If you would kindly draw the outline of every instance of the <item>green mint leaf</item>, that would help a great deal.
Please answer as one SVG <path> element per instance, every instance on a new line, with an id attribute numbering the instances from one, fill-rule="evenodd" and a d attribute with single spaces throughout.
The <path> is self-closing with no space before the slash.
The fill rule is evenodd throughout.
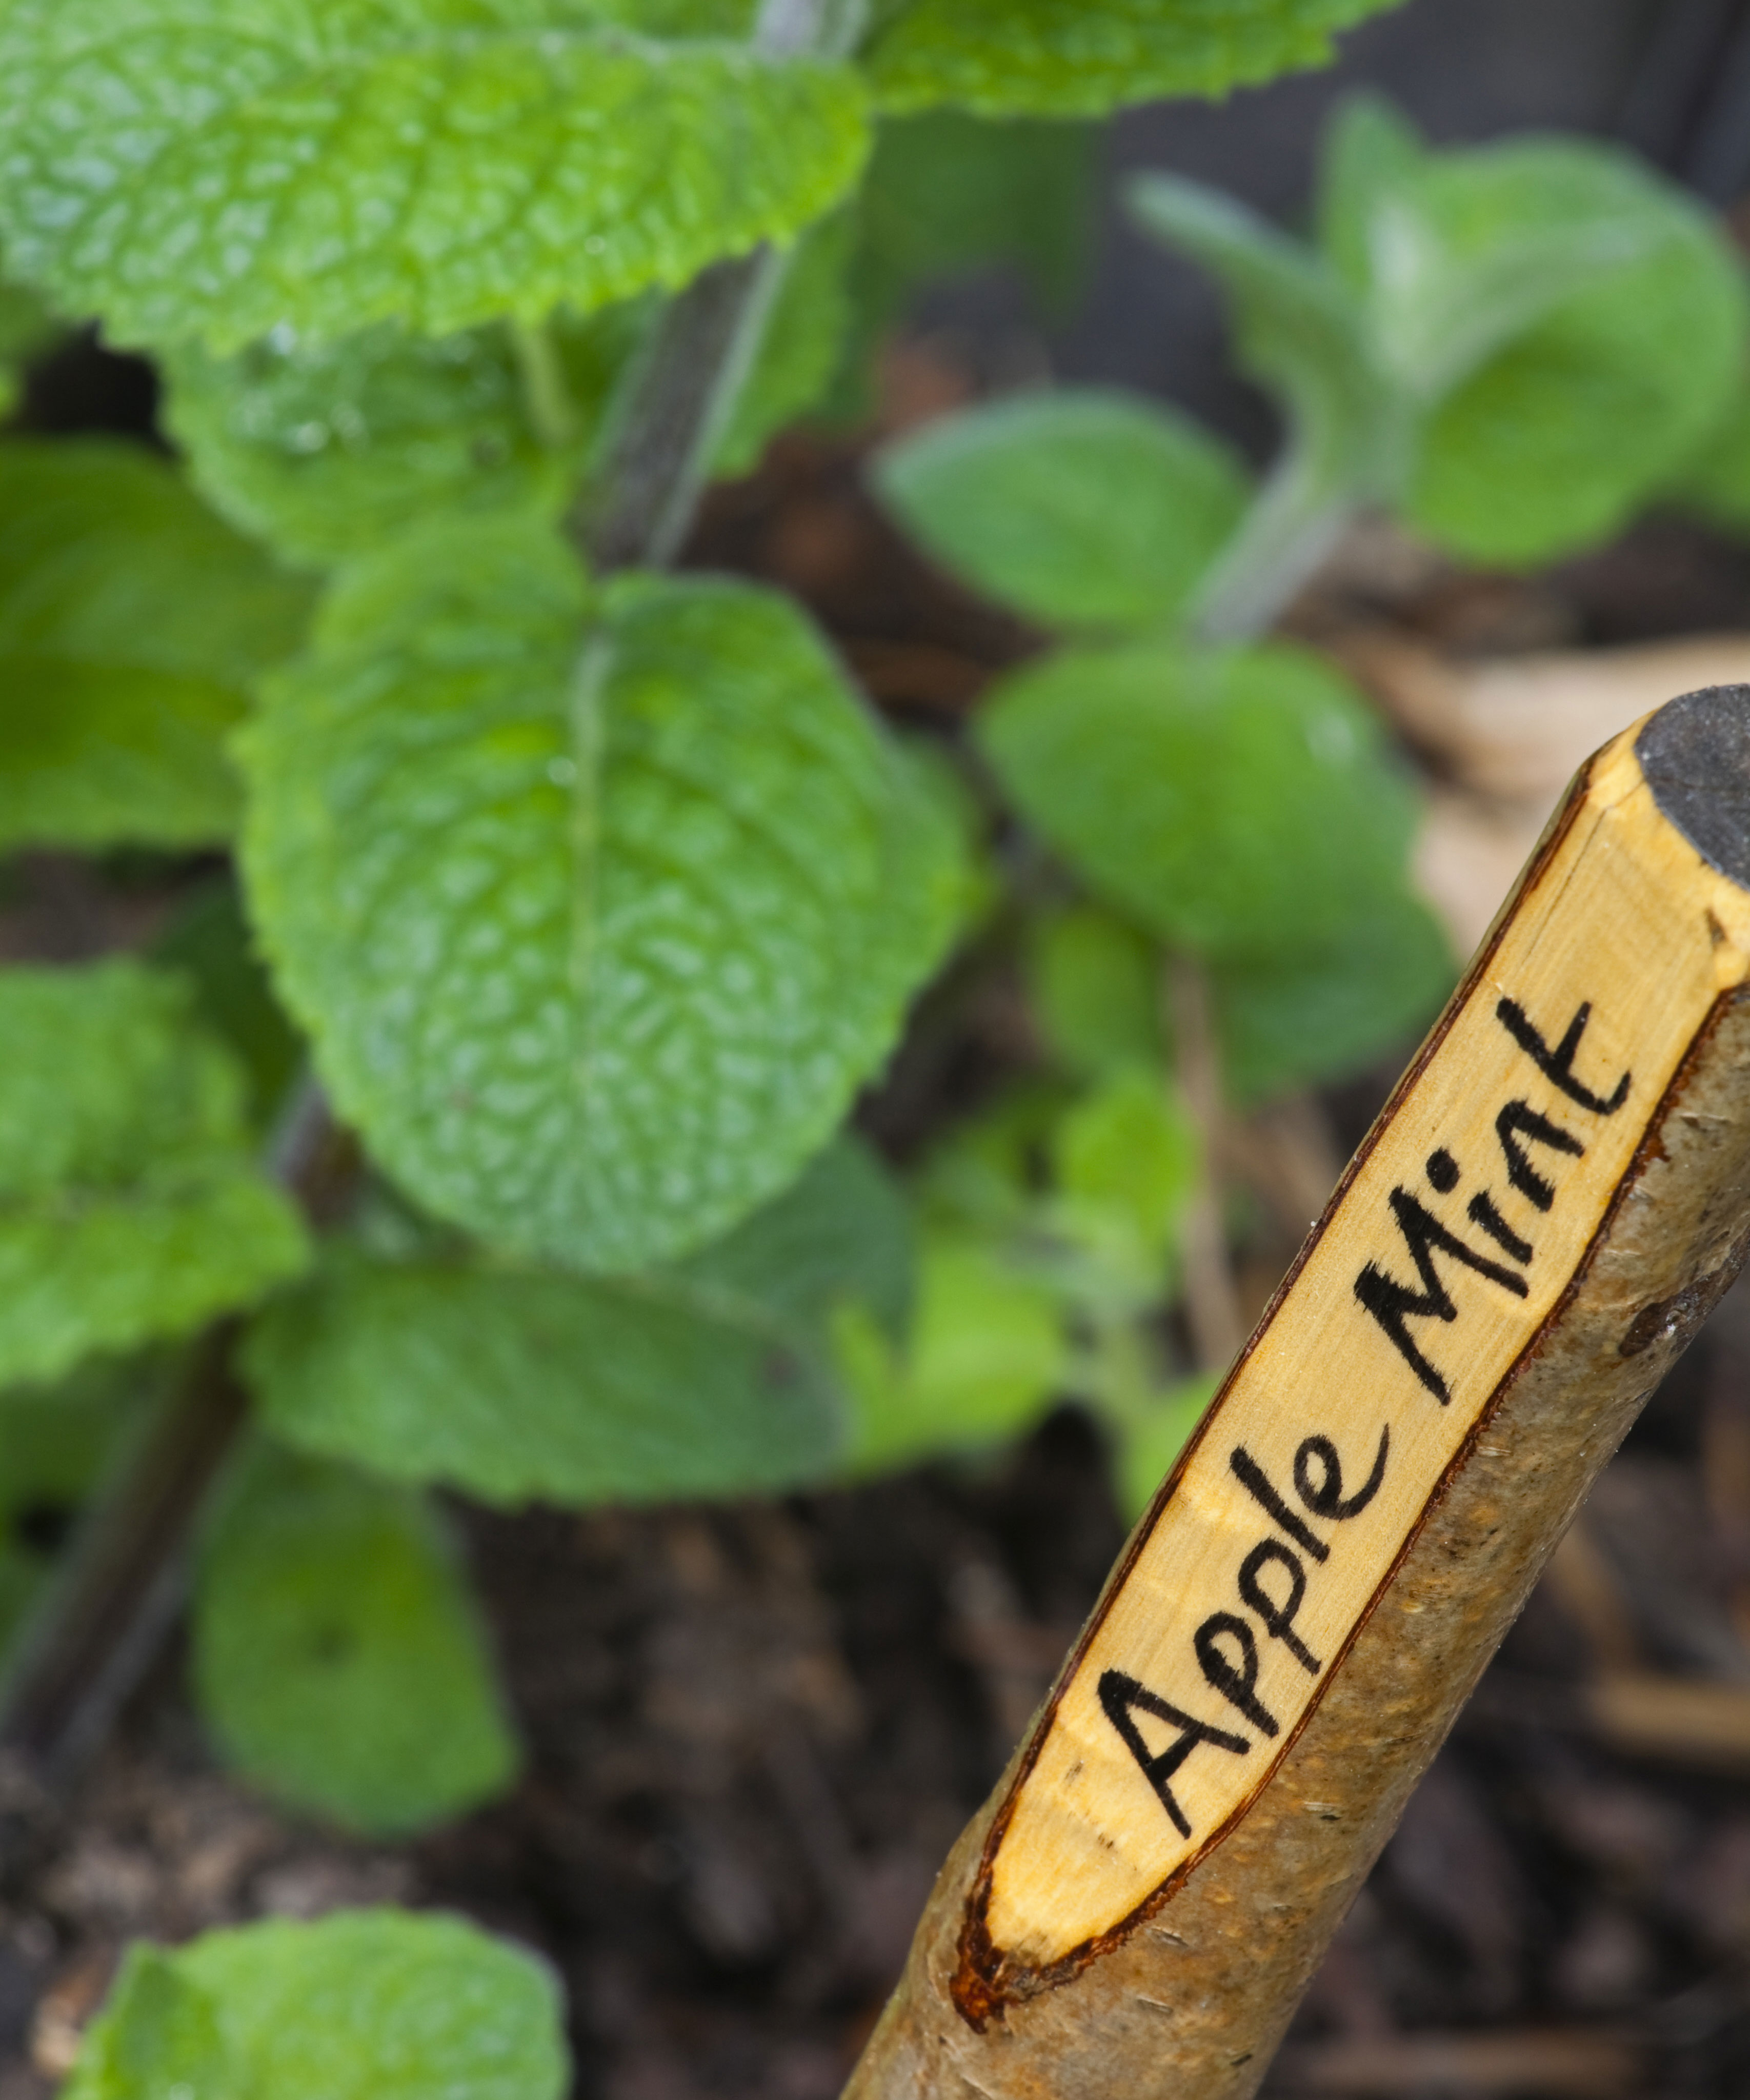
<path id="1" fill-rule="evenodd" d="M 725 478 L 743 475 L 757 466 L 770 439 L 818 406 L 829 393 L 842 360 L 852 318 L 851 294 L 848 278 L 857 223 L 846 210 L 833 215 L 803 236 L 789 259 L 754 365 L 738 397 L 714 461 L 714 473 Z"/>
<path id="2" fill-rule="evenodd" d="M 1410 407 L 1375 355 L 1360 302 L 1326 260 L 1231 198 L 1179 178 L 1150 174 L 1134 181 L 1127 192 L 1133 214 L 1145 229 L 1203 262 L 1220 280 L 1231 303 L 1236 351 L 1244 367 L 1278 399 L 1288 428 L 1284 452 L 1253 508 L 1202 592 L 1199 614 L 1209 633 L 1224 636 L 1254 633 L 1277 605 L 1257 603 L 1257 593 L 1310 571 L 1356 506 L 1394 498 L 1409 467 Z"/>
<path id="3" fill-rule="evenodd" d="M 1458 970 L 1446 935 L 1428 907 L 1399 885 L 1384 885 L 1332 938 L 1262 964 L 1235 966 L 1214 972 L 1217 1030 L 1228 1092 L 1240 1103 L 1340 1078 L 1414 1039 L 1433 1019 L 1453 986 Z"/>
<path id="4" fill-rule="evenodd" d="M 1160 1300 L 1169 1256 L 1176 1246 L 1180 1215 L 1195 1185 L 1200 1154 L 1195 1131 L 1160 1071 L 1133 1067 L 1112 1075 L 1076 1103 L 1052 1132 L 1050 1153 L 1057 1196 L 1052 1207 L 1054 1223 L 1075 1247 L 1092 1256 L 1100 1275 L 1132 1306 Z"/>
<path id="5" fill-rule="evenodd" d="M 920 792 L 804 618 L 785 599 L 739 583 L 622 577 L 601 594 L 585 642 L 588 591 L 566 550 L 532 529 L 454 526 L 357 567 L 330 598 L 309 658 L 271 684 L 267 708 L 242 745 L 254 794 L 244 851 L 254 921 L 341 1109 L 366 1132 L 381 1162 L 428 1208 L 511 1249 L 599 1269 L 638 1268 L 705 1242 L 793 1178 L 889 1051 L 909 996 L 936 964 L 959 896 L 956 843 L 937 803 Z"/>
<path id="6" fill-rule="evenodd" d="M 224 740 L 245 711 L 250 681 L 296 645 L 308 597 L 204 509 L 167 465 L 138 448 L 108 441 L 13 442 L 0 450 L 0 674 L 9 698 L 0 718 L 0 849 L 38 844 L 94 849 L 126 843 L 179 848 L 222 842 L 236 821 L 237 792 Z"/>
<path id="7" fill-rule="evenodd" d="M 586 0 L 590 15 L 653 36 L 669 38 L 723 38 L 745 40 L 754 33 L 759 11 L 759 0 Z"/>
<path id="8" fill-rule="evenodd" d="M 1684 459 L 1662 492 L 1673 501 L 1740 536 L 1750 532 L 1750 388 L 1742 379 L 1721 419 L 1710 427 L 1699 444 Z"/>
<path id="9" fill-rule="evenodd" d="M 236 2068 L 225 2043 L 216 2007 L 210 1995 L 189 1979 L 175 1956 L 147 1943 L 136 1943 L 128 1952 L 102 2014 L 84 2036 L 74 2074 L 64 2089 L 68 2100 L 236 2100 L 240 2090 Z"/>
<path id="10" fill-rule="evenodd" d="M 1227 964 L 1293 957 L 1341 936 L 1380 889 L 1401 889 L 1415 816 L 1414 793 L 1389 757 L 1377 721 L 1340 674 L 1308 652 L 1278 645 L 1199 655 L 1138 646 L 1067 652 L 1005 678 L 979 717 L 979 739 L 1014 805 L 1094 891 L 1174 947 Z"/>
<path id="11" fill-rule="evenodd" d="M 1163 1062 L 1161 959 L 1156 945 L 1116 915 L 1095 907 L 1079 904 L 1052 911 L 1030 929 L 1025 960 L 1029 1008 L 1049 1054 L 1075 1077 L 1100 1079 L 1134 1065 L 1153 1070 Z"/>
<path id="12" fill-rule="evenodd" d="M 864 54 L 882 105 L 899 111 L 951 103 L 987 114 L 1098 115 L 1120 105 L 1182 95 L 1212 96 L 1289 71 L 1326 64 L 1333 55 L 1332 34 L 1392 3 L 1394 0 L 907 0 L 888 11 Z"/>
<path id="13" fill-rule="evenodd" d="M 818 1336 L 831 1309 L 842 1298 L 861 1301 L 891 1333 L 903 1330 L 913 1304 L 914 1259 L 909 1209 L 890 1173 L 864 1141 L 847 1134 L 837 1137 L 784 1192 L 723 1237 L 678 1266 L 674 1276 L 708 1299 L 723 1294 L 759 1307 L 805 1337 Z"/>
<path id="14" fill-rule="evenodd" d="M 849 1464 L 856 1474 L 892 1469 L 939 1453 L 987 1446 L 1019 1434 L 1040 1417 L 1063 1388 L 1068 1357 L 1056 1303 L 1044 1286 L 1013 1268 L 983 1234 L 935 1226 L 926 1233 L 921 1249 L 917 1308 L 904 1345 L 898 1349 L 866 1309 L 853 1301 L 841 1307 L 833 1324 L 837 1368 L 852 1396 L 855 1427 Z"/>
<path id="15" fill-rule="evenodd" d="M 9 416 L 17 405 L 22 394 L 24 368 L 32 356 L 47 344 L 57 330 L 55 316 L 37 293 L 29 288 L 0 280 L 0 417 Z"/>
<path id="16" fill-rule="evenodd" d="M 1246 502 L 1244 473 L 1228 449 L 1186 417 L 1138 398 L 1088 388 L 1011 399 L 939 421 L 886 449 L 875 465 L 876 487 L 888 507 L 930 554 L 976 588 L 1046 626 L 1094 630 L 1156 627 L 1178 615 L 1239 522 Z"/>
<path id="17" fill-rule="evenodd" d="M 1717 422 L 1738 383 L 1745 351 L 1747 302 L 1741 268 L 1720 230 L 1690 199 L 1623 154 L 1592 142 L 1534 140 L 1430 158 L 1416 188 L 1417 209 L 1459 256 L 1496 245 L 1579 245 L 1588 228 L 1614 227 L 1634 252 L 1607 271 L 1595 267 L 1590 289 L 1571 289 L 1455 388 L 1428 417 L 1407 505 L 1410 521 L 1438 544 L 1467 559 L 1527 566 L 1599 540 L 1620 527 Z"/>
<path id="18" fill-rule="evenodd" d="M 372 1835 L 409 1833 L 455 1815 L 500 1792 L 513 1778 L 519 1757 L 466 1584 L 435 1512 L 405 1489 L 268 1447 L 251 1452 L 223 1496 L 201 1546 L 192 1623 L 194 1674 L 201 1711 L 232 1766 L 276 1799 Z"/>
<path id="19" fill-rule="evenodd" d="M 1421 138 L 1410 121 L 1384 97 L 1365 90 L 1346 97 L 1330 121 L 1321 144 L 1315 202 L 1318 245 L 1353 292 L 1364 298 L 1375 281 L 1380 261 L 1376 223 L 1381 205 L 1412 183 L 1425 156 Z"/>
<path id="20" fill-rule="evenodd" d="M 259 1131 L 268 1127 L 304 1066 L 303 1043 L 274 998 L 267 972 L 257 955 L 234 881 L 227 875 L 192 893 L 171 916 L 150 951 L 153 963 L 183 974 L 191 983 L 200 1020 L 226 1043 L 241 1061 L 250 1083 L 251 1121 Z"/>
<path id="21" fill-rule="evenodd" d="M 74 969 L 11 968 L 0 973 L 0 1038 L 7 1048 L 0 1085 L 0 1381 L 55 1379 L 85 1355 L 189 1331 L 216 1313 L 248 1303 L 301 1269 L 307 1251 L 298 1215 L 254 1164 L 245 1114 L 245 1081 L 228 1052 L 191 1021 L 187 986 L 127 960 Z"/>
<path id="22" fill-rule="evenodd" d="M 551 1974 L 540 1961 L 457 1918 L 379 1910 L 338 1911 L 313 1923 L 271 1921 L 207 1933 L 174 1952 L 135 1947 L 117 1986 L 88 2033 L 67 2100 L 175 2100 L 179 2071 L 189 2073 L 188 2100 L 560 2100 L 570 2078 L 559 1992 Z M 228 2062 L 223 2083 L 212 2084 L 212 2054 L 189 2046 L 204 2030 L 208 2008 Z M 128 2076 L 97 2083 L 117 2063 Z M 183 1994 L 166 1989 L 165 1971 Z"/>
<path id="23" fill-rule="evenodd" d="M 298 0 L 20 0 L 0 15 L 0 227 L 12 265 L 73 311 L 98 310 L 121 342 L 173 342 L 196 334 L 225 351 L 282 326 L 330 338 L 389 318 L 441 336 L 508 313 L 533 323 L 563 303 L 584 312 L 653 285 L 678 286 L 715 258 L 793 234 L 835 204 L 858 177 L 867 142 L 861 93 L 849 67 L 805 58 L 770 62 L 731 44 L 665 44 L 590 23 L 564 0 L 378 0 L 312 9 Z"/>
<path id="24" fill-rule="evenodd" d="M 986 121 L 951 109 L 885 121 L 879 127 L 868 172 L 857 202 L 860 240 L 855 280 L 865 339 L 871 339 L 899 311 L 913 293 L 939 278 L 971 266 L 1007 262 L 1020 269 L 1042 302 L 1056 311 L 1066 308 L 1082 276 L 1094 197 L 1094 128 L 1086 124 L 1052 121 Z"/>
<path id="25" fill-rule="evenodd" d="M 855 1302 L 884 1334 L 903 1330 L 911 1301 L 911 1255 L 908 1215 L 892 1184 L 863 1148 L 842 1140 L 811 1165 L 793 1187 L 716 1245 L 676 1268 L 609 1281 L 431 1254 L 399 1263 L 341 1254 L 313 1287 L 282 1302 L 257 1322 L 245 1364 L 274 1432 L 301 1448 L 347 1458 L 397 1478 L 448 1482 L 492 1503 L 637 1502 L 767 1491 L 820 1477 L 842 1449 L 846 1420 L 824 1343 L 833 1308 Z"/>
<path id="26" fill-rule="evenodd" d="M 1543 214 L 1514 209 L 1524 170 L 1509 170 L 1501 194 L 1498 151 L 1426 154 L 1403 120 L 1370 97 L 1341 113 L 1327 145 L 1320 214 L 1320 236 L 1329 258 L 1366 304 L 1369 332 L 1379 360 L 1418 402 L 1434 402 L 1566 300 L 1642 259 L 1670 236 L 1668 216 L 1583 179 Z"/>
<path id="27" fill-rule="evenodd" d="M 161 359 L 168 382 L 165 417 L 203 492 L 222 514 L 295 563 L 320 568 L 369 552 L 446 509 L 475 513 L 522 509 L 556 518 L 572 493 L 613 381 L 637 344 L 645 316 L 635 302 L 577 322 L 563 316 L 526 329 L 506 324 L 430 341 L 387 323 L 329 343 L 278 334 L 221 356 L 192 342 L 175 346 Z"/>

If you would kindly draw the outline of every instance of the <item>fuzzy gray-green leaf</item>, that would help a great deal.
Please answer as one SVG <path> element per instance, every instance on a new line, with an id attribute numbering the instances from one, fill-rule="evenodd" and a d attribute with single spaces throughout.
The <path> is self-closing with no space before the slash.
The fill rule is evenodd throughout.
<path id="1" fill-rule="evenodd" d="M 1010 399 L 935 422 L 888 448 L 877 462 L 876 484 L 885 501 L 927 550 L 975 587 L 1045 625 L 1100 630 L 1160 626 L 1180 612 L 1240 519 L 1246 498 L 1244 472 L 1226 448 L 1188 420 L 1138 397 L 1089 389 Z"/>
<path id="2" fill-rule="evenodd" d="M 824 1140 L 895 1040 L 907 1001 L 938 960 L 957 896 L 957 860 L 945 818 L 916 785 L 802 615 L 777 596 L 730 581 L 619 578 L 594 603 L 564 549 L 531 528 L 451 528 L 354 570 L 329 604 L 310 657 L 275 682 L 245 749 L 254 794 L 244 852 L 255 919 L 290 1005 L 312 1032 L 325 1078 L 383 1164 L 427 1207 L 512 1249 L 599 1269 L 638 1268 L 705 1242 L 786 1183 Z"/>
<path id="3" fill-rule="evenodd" d="M 1416 802 L 1365 706 L 1335 672 L 1307 653 L 1279 646 L 1200 654 L 1142 646 L 1066 652 L 1005 679 L 979 718 L 980 741 L 1016 806 L 1092 888 L 1173 946 L 1226 964 L 1293 959 L 1341 938 L 1383 889 L 1403 888 Z"/>

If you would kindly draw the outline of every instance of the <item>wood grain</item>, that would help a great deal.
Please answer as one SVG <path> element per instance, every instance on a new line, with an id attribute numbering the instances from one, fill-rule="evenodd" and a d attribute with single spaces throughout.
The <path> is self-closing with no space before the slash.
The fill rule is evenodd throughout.
<path id="1" fill-rule="evenodd" d="M 1326 1939 L 1596 1471 L 1742 1257 L 1750 1190 L 1750 896 L 1669 820 L 1637 756 L 1637 726 L 1584 768 L 1466 978 L 1381 1118 L 1190 1445 L 1138 1528 L 1030 1737 L 943 1873 L 903 1983 L 850 2088 L 857 2100 L 905 2094 L 1239 2096 L 1252 2090 Z M 1704 832 L 1722 796 L 1750 839 L 1750 778 L 1736 779 L 1750 694 L 1733 689 L 1673 703 L 1646 732 L 1663 799 Z M 1730 763 L 1710 788 L 1709 736 Z"/>

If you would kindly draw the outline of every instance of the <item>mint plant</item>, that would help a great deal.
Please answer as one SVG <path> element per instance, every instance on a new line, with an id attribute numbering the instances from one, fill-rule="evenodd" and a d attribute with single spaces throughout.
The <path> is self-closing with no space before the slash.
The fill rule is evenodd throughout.
<path id="1" fill-rule="evenodd" d="M 1237 355 L 1284 404 L 1284 452 L 1262 483 L 1213 435 L 1160 405 L 1077 390 L 986 404 L 889 448 L 873 485 L 930 556 L 1036 630 L 1041 651 L 1002 679 L 958 753 L 882 723 L 798 605 L 751 582 L 666 571 L 700 491 L 802 416 L 855 409 L 872 343 L 917 281 L 971 258 L 1005 257 L 1062 293 L 1095 117 L 1127 99 L 1222 90 L 1320 59 L 1368 0 L 15 0 L 0 14 L 0 373 L 8 387 L 55 329 L 87 320 L 155 360 L 176 461 L 117 441 L 0 440 L 0 845 L 164 858 L 183 902 L 140 955 L 0 972 L 0 1624 L 22 1621 L 46 1571 L 22 1520 L 33 1498 L 93 1498 L 88 1549 L 18 1652 L 3 1724 L 17 1737 L 33 1679 L 178 1542 L 152 1530 L 152 1483 L 221 1474 L 193 1542 L 192 1677 L 214 1744 L 249 1781 L 299 1811 L 388 1835 L 462 1812 L 512 1782 L 519 1748 L 437 1489 L 507 1507 L 772 1492 L 992 1444 L 1068 1395 L 1107 1427 L 1121 1499 L 1138 1507 L 1196 1417 L 1223 1355 L 1228 1127 L 1401 1043 L 1438 1004 L 1453 962 L 1406 876 L 1416 792 L 1370 712 L 1331 665 L 1265 633 L 1350 520 L 1381 507 L 1465 558 L 1527 563 L 1599 538 L 1664 488 L 1737 400 L 1746 329 L 1739 271 L 1705 216 L 1625 158 L 1571 141 L 1430 153 L 1388 112 L 1352 109 L 1328 151 L 1314 243 L 1181 181 L 1145 178 L 1134 209 L 1217 272 L 1235 304 Z M 133 1954 L 75 2074 L 74 2097 L 436 2090 L 539 2100 L 563 2080 L 545 1975 L 459 1926 L 376 1913 Z M 845 1125 L 948 956 L 1022 985 L 1037 1055 L 934 1140 L 904 1180 Z"/>
<path id="2" fill-rule="evenodd" d="M 342 2100 L 422 2100 L 440 2092 L 457 2100 L 560 2100 L 569 2076 L 555 1980 L 537 1960 L 454 1919 L 370 1910 L 338 1912 L 313 1924 L 274 1922 L 209 1933 L 173 1952 L 140 1945 L 130 1951 L 105 2009 L 88 2032 L 77 2067 L 64 2089 L 70 2100 L 229 2100 L 244 2092 L 263 2100 L 303 2100 L 317 2092 Z"/>

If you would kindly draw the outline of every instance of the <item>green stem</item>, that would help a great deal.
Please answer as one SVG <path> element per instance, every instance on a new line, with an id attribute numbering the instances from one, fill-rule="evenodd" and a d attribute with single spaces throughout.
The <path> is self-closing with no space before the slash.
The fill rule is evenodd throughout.
<path id="1" fill-rule="evenodd" d="M 514 320 L 510 324 L 510 341 L 516 361 L 525 409 L 538 442 L 548 451 L 561 452 L 575 441 L 581 430 L 580 417 L 570 393 L 550 320 L 532 324 Z"/>
<path id="2" fill-rule="evenodd" d="M 761 348 L 791 253 L 762 245 L 747 255 L 713 264 L 667 305 L 623 390 L 602 465 L 573 515 L 572 530 L 597 571 L 666 564 L 678 553 L 709 477 L 718 445 Z M 856 47 L 867 20 L 867 0 L 764 0 L 751 44 L 763 57 L 843 56 Z"/>
<path id="3" fill-rule="evenodd" d="M 1266 482 L 1240 532 L 1204 585 L 1192 627 L 1198 639 L 1212 643 L 1244 642 L 1265 634 L 1319 567 L 1363 505 L 1348 489 L 1335 492 L 1292 457 Z"/>

